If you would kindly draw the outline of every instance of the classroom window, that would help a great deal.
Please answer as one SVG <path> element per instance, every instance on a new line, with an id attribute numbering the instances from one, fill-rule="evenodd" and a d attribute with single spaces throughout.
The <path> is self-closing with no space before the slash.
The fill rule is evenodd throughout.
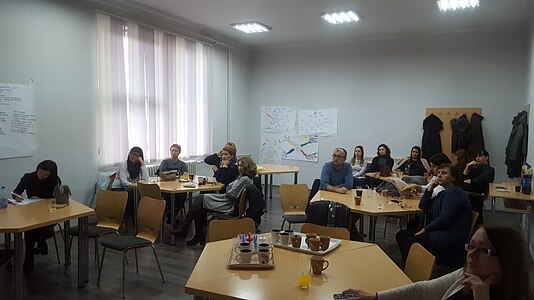
<path id="1" fill-rule="evenodd" d="M 100 166 L 111 165 L 126 160 L 129 149 L 134 146 L 142 147 L 146 162 L 168 158 L 170 144 L 179 143 L 182 147 L 181 158 L 206 155 L 211 149 L 211 126 L 208 86 L 212 48 L 199 42 L 192 41 L 155 29 L 145 27 L 125 20 L 102 14 L 97 14 L 98 38 L 97 48 L 99 126 L 98 135 Z"/>

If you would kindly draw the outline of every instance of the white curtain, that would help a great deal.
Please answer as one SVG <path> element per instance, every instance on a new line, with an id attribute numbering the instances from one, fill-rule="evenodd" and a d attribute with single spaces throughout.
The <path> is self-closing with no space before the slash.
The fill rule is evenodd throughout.
<path id="1" fill-rule="evenodd" d="M 208 46 L 106 15 L 97 14 L 98 34 L 99 109 L 100 125 L 99 136 L 101 165 L 115 164 L 125 159 L 130 147 L 138 146 L 143 149 L 146 162 L 168 158 L 170 145 L 178 142 L 182 147 L 181 158 L 206 155 L 211 148 L 211 127 L 208 82 L 211 63 L 212 48 Z"/>

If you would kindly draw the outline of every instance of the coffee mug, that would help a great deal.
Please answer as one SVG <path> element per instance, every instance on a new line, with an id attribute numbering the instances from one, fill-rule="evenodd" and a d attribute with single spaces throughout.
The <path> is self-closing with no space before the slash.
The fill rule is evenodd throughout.
<path id="1" fill-rule="evenodd" d="M 387 197 L 388 195 L 388 190 L 382 190 L 381 193 L 382 198 L 383 197 Z"/>
<path id="2" fill-rule="evenodd" d="M 354 197 L 354 204 L 357 205 L 361 205 L 361 201 L 362 199 L 361 195 L 359 198 L 356 194 Z"/>
<path id="3" fill-rule="evenodd" d="M 258 246 L 258 250 L 265 249 L 269 250 L 270 252 L 271 248 L 271 245 L 267 243 L 259 243 Z"/>
<path id="4" fill-rule="evenodd" d="M 330 236 L 326 235 L 321 235 L 319 236 L 321 247 L 320 245 L 321 250 L 325 251 L 329 248 L 330 240 Z"/>
<path id="5" fill-rule="evenodd" d="M 259 250 L 258 251 L 258 259 L 260 263 L 261 264 L 265 264 L 269 263 L 272 259 L 272 254 L 270 250 L 266 249 L 261 249 Z"/>
<path id="6" fill-rule="evenodd" d="M 317 234 L 315 233 L 306 233 L 305 243 L 306 243 L 309 248 L 309 239 L 317 236 Z"/>
<path id="7" fill-rule="evenodd" d="M 284 230 L 284 232 L 288 233 L 290 237 L 291 238 L 294 234 L 294 230 L 288 229 L 289 230 Z"/>
<path id="8" fill-rule="evenodd" d="M 249 263 L 251 262 L 252 254 L 252 250 L 250 249 L 241 249 L 239 254 L 237 254 L 236 259 L 239 263 Z"/>
<path id="9" fill-rule="evenodd" d="M 361 198 L 363 193 L 363 190 L 361 189 L 356 189 L 356 197 Z"/>
<path id="10" fill-rule="evenodd" d="M 312 269 L 313 274 L 319 275 L 321 274 L 323 270 L 327 269 L 329 265 L 329 262 L 322 257 L 320 256 L 313 256 L 310 258 Z M 326 261 L 326 266 L 324 266 L 324 264 Z"/>
<path id="11" fill-rule="evenodd" d="M 288 245 L 289 243 L 290 238 L 290 234 L 286 232 L 283 232 L 279 234 L 280 244 L 283 245 Z"/>
<path id="12" fill-rule="evenodd" d="M 280 232 L 281 232 L 280 230 L 276 229 L 272 229 L 271 232 L 271 237 L 272 243 L 279 243 Z"/>
<path id="13" fill-rule="evenodd" d="M 292 246 L 296 248 L 300 248 L 301 247 L 302 237 L 301 235 L 293 235 L 291 238 Z"/>
<path id="14" fill-rule="evenodd" d="M 311 238 L 309 238 L 309 248 L 313 251 L 319 251 L 321 248 L 321 242 L 319 238 L 315 237 Z"/>
<path id="15" fill-rule="evenodd" d="M 194 180 L 195 175 L 194 174 L 190 174 L 189 176 L 189 180 L 192 181 Z"/>
<path id="16" fill-rule="evenodd" d="M 235 248 L 235 252 L 237 253 L 241 253 L 239 252 L 244 249 L 249 249 L 250 251 L 250 243 L 246 242 L 243 242 L 239 244 L 238 247 Z"/>

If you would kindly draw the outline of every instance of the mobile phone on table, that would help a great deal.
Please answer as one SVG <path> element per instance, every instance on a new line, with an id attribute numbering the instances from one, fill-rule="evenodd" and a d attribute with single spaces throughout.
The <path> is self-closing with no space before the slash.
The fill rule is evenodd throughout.
<path id="1" fill-rule="evenodd" d="M 332 299 L 337 300 L 344 300 L 353 299 L 357 299 L 358 294 L 348 293 L 344 294 L 342 293 L 338 293 L 340 294 L 336 294 L 332 295 L 335 297 Z"/>

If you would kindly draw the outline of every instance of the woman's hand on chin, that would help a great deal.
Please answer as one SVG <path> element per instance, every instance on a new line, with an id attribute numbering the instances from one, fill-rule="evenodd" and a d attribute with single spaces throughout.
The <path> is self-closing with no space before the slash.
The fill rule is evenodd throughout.
<path id="1" fill-rule="evenodd" d="M 464 275 L 464 279 L 462 282 L 462 284 L 470 287 L 473 293 L 473 300 L 489 300 L 490 298 L 489 293 L 491 284 L 493 284 L 496 278 L 496 274 L 490 274 L 486 280 L 482 280 L 479 276 L 465 272 Z"/>

